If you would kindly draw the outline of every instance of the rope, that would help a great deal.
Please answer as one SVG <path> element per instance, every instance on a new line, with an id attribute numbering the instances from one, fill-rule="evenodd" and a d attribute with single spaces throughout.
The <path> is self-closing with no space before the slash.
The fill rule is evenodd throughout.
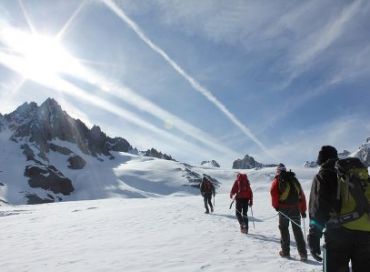
<path id="1" fill-rule="evenodd" d="M 280 211 L 278 211 L 278 212 L 289 220 L 297 226 L 302 229 L 301 225 L 300 225 L 293 220 L 282 212 Z"/>

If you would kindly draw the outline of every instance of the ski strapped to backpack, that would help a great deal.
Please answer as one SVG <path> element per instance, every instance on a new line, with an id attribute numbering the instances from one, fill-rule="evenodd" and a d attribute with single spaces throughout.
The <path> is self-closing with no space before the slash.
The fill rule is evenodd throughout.
<path id="1" fill-rule="evenodd" d="M 333 215 L 327 223 L 327 227 L 338 227 L 343 226 L 349 229 L 355 230 L 370 231 L 370 181 L 367 167 L 357 158 L 345 158 L 337 161 L 335 165 L 338 180 L 337 193 L 337 199 L 341 203 L 339 212 Z"/>

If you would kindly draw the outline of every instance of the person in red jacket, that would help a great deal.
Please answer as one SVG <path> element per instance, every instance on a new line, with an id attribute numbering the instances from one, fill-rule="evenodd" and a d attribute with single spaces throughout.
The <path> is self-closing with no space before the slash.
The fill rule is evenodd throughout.
<path id="1" fill-rule="evenodd" d="M 293 232 L 297 246 L 298 251 L 302 261 L 307 261 L 307 252 L 306 245 L 302 231 L 301 224 L 301 216 L 305 219 L 307 207 L 305 195 L 298 180 L 292 171 L 287 172 L 284 164 L 280 163 L 276 170 L 276 175 L 272 183 L 270 192 L 272 201 L 272 205 L 279 214 L 279 227 L 281 235 L 281 250 L 278 254 L 282 257 L 290 257 L 290 245 L 289 222 L 291 220 Z"/>
<path id="2" fill-rule="evenodd" d="M 248 218 L 247 214 L 248 210 L 248 206 L 252 207 L 253 203 L 253 193 L 251 189 L 249 181 L 246 174 L 238 173 L 237 178 L 234 183 L 230 193 L 230 198 L 233 198 L 235 194 L 236 208 L 236 216 L 238 221 L 240 225 L 241 231 L 243 233 L 248 233 L 249 226 L 248 225 Z"/>

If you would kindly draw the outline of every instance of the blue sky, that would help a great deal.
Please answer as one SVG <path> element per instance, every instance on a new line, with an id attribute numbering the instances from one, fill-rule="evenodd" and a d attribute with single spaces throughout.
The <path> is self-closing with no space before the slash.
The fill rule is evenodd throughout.
<path id="1" fill-rule="evenodd" d="M 72 117 L 81 119 L 89 125 L 97 124 L 111 136 L 121 136 L 140 149 L 155 147 L 181 161 L 197 164 L 204 160 L 214 159 L 229 168 L 234 160 L 248 154 L 265 163 L 278 162 L 300 166 L 307 160 L 314 160 L 321 145 L 330 144 L 341 150 L 355 151 L 370 135 L 370 61 L 370 3 L 366 1 L 281 1 L 143 0 L 139 1 L 119 0 L 54 1 L 42 0 L 0 0 L 0 113 L 8 113 L 27 100 L 42 103 L 47 97 L 54 97 Z"/>

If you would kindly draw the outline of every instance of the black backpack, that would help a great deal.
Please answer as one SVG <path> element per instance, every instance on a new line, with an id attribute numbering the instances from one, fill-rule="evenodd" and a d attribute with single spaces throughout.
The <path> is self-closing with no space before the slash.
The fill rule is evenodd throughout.
<path id="1" fill-rule="evenodd" d="M 296 177 L 295 178 L 295 173 L 291 171 L 283 171 L 279 174 L 278 178 L 279 200 L 279 201 L 284 203 L 285 204 L 292 205 L 296 204 L 300 201 L 301 187 Z"/>

